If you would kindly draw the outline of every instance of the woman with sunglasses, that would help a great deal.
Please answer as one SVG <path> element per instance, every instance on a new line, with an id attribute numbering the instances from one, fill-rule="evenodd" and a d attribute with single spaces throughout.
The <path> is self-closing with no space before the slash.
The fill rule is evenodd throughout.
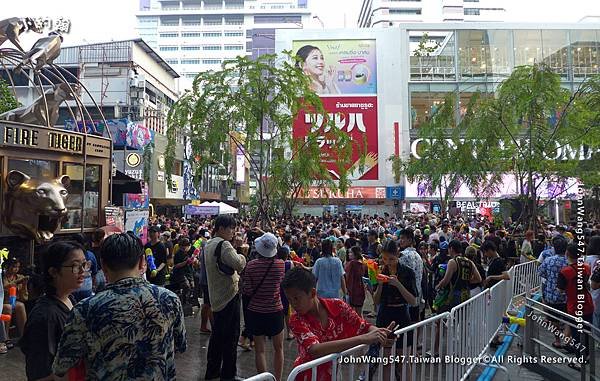
<path id="1" fill-rule="evenodd" d="M 29 316 L 20 345 L 26 359 L 26 372 L 28 380 L 53 380 L 52 365 L 56 352 L 66 321 L 75 302 L 71 294 L 83 284 L 86 273 L 90 272 L 91 262 L 87 261 L 84 253 L 84 249 L 79 243 L 68 241 L 52 243 L 42 257 L 42 273 L 44 278 L 45 294 L 38 299 Z"/>

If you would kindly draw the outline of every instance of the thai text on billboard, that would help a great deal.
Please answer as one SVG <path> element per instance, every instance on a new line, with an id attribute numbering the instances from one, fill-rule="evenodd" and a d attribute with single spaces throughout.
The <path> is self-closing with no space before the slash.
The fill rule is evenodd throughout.
<path id="1" fill-rule="evenodd" d="M 318 140 L 321 150 L 322 159 L 334 179 L 339 178 L 336 162 L 335 151 L 332 147 L 335 142 L 328 138 L 328 128 L 326 120 L 333 120 L 337 128 L 347 133 L 353 143 L 351 160 L 347 167 L 349 180 L 378 180 L 378 161 L 377 78 L 375 40 L 305 40 L 293 42 L 293 51 L 300 59 L 298 65 L 310 79 L 311 87 L 321 98 L 326 114 L 322 115 L 301 111 L 294 123 L 293 132 L 294 139 L 303 139 L 311 132 L 317 132 L 319 136 Z M 360 165 L 363 153 L 365 157 L 364 167 Z"/>

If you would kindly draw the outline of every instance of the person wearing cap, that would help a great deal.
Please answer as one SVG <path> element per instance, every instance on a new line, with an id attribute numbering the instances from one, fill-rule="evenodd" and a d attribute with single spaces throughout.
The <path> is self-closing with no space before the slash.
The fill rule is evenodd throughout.
<path id="1" fill-rule="evenodd" d="M 244 256 L 237 253 L 230 241 L 233 239 L 236 225 L 236 220 L 230 215 L 219 215 L 214 221 L 214 231 L 213 238 L 208 241 L 205 247 L 205 256 L 204 260 L 207 276 L 207 280 L 214 320 L 207 353 L 207 364 L 205 379 L 237 380 L 237 348 L 240 332 L 240 298 L 238 293 L 239 275 L 246 266 L 246 260 Z"/>
<path id="2" fill-rule="evenodd" d="M 166 283 L 167 264 L 168 252 L 166 247 L 160 239 L 160 229 L 156 226 L 151 226 L 148 230 L 149 240 L 144 247 L 146 253 L 150 250 L 154 258 L 154 262 L 156 266 L 156 274 L 154 277 L 152 272 L 148 267 L 146 274 L 148 280 L 153 284 L 162 286 Z"/>
<path id="3" fill-rule="evenodd" d="M 249 261 L 243 273 L 243 284 L 242 293 L 246 307 L 245 322 L 246 330 L 254 336 L 255 350 L 255 365 L 259 374 L 267 371 L 267 367 L 265 351 L 265 336 L 272 337 L 273 353 L 274 375 L 278 381 L 282 378 L 284 356 L 283 352 L 284 330 L 284 323 L 283 306 L 280 294 L 280 285 L 283 279 L 285 271 L 284 261 L 275 257 L 278 246 L 278 239 L 271 233 L 266 233 L 254 241 L 255 248 L 259 258 Z"/>

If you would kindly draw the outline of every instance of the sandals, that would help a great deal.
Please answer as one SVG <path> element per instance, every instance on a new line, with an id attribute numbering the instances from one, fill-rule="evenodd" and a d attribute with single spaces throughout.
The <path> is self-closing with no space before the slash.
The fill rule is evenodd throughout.
<path id="1" fill-rule="evenodd" d="M 4 343 L 7 349 L 10 350 L 14 348 L 14 345 L 11 340 L 6 340 L 5 343 Z"/>
<path id="2" fill-rule="evenodd" d="M 8 352 L 8 348 L 6 344 L 7 343 L 0 343 L 0 354 L 7 354 Z"/>

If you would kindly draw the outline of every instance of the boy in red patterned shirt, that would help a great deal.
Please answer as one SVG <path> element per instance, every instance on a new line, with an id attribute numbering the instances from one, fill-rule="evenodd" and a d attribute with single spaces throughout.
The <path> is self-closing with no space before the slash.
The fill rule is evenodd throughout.
<path id="1" fill-rule="evenodd" d="M 300 267 L 295 267 L 287 273 L 282 283 L 282 287 L 295 313 L 291 316 L 289 326 L 298 344 L 298 356 L 294 363 L 294 367 L 318 358 L 334 353 L 339 353 L 362 344 L 385 343 L 395 323 L 393 321 L 388 328 L 379 328 L 371 325 L 356 313 L 349 305 L 338 299 L 324 299 L 316 297 L 316 279 L 311 272 Z M 331 380 L 331 362 L 318 366 L 317 373 L 317 381 Z M 311 380 L 311 372 L 307 371 L 300 374 L 295 380 Z"/>

